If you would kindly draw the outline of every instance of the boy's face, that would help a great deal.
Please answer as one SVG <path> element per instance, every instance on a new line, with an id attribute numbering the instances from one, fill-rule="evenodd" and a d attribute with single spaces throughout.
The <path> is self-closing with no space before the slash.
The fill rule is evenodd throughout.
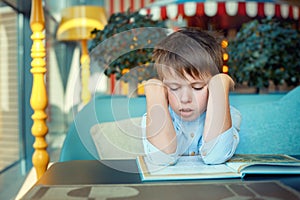
<path id="1" fill-rule="evenodd" d="M 205 78 L 207 79 L 194 78 L 187 74 L 185 74 L 186 79 L 183 79 L 173 72 L 169 72 L 167 76 L 164 76 L 163 82 L 167 87 L 167 91 L 169 104 L 174 111 L 179 116 L 185 121 L 192 121 L 199 117 L 207 108 L 208 94 L 208 89 L 207 84 L 210 77 Z"/>

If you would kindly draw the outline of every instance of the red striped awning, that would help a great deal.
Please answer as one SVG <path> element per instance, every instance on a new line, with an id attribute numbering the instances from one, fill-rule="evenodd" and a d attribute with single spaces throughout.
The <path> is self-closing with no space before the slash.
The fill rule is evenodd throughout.
<path id="1" fill-rule="evenodd" d="M 213 17 L 218 15 L 220 16 L 224 15 L 233 16 L 246 16 L 254 18 L 255 17 L 279 17 L 284 19 L 291 18 L 289 19 L 299 20 L 300 16 L 299 6 L 287 4 L 288 3 L 279 3 L 279 1 L 271 1 L 273 0 L 265 1 L 260 0 L 254 1 L 241 0 L 239 1 L 223 1 L 187 0 L 183 1 L 177 0 L 160 1 L 156 0 L 109 0 L 105 2 L 105 6 L 109 14 L 119 12 L 123 12 L 129 9 L 133 11 L 141 9 L 140 13 L 145 14 L 152 14 L 154 19 L 176 19 L 179 15 L 184 16 L 196 16 L 194 15 Z"/>
<path id="2" fill-rule="evenodd" d="M 247 16 L 252 18 L 259 17 L 279 17 L 284 19 L 288 19 L 298 20 L 300 12 L 299 11 L 299 6 L 282 3 L 255 1 L 206 1 L 202 2 L 192 1 L 187 1 L 183 3 L 177 3 L 174 0 L 173 3 L 167 4 L 163 4 L 155 3 L 148 7 L 143 8 L 140 12 L 142 14 L 152 14 L 154 20 L 163 19 L 174 19 L 181 15 L 182 16 L 186 16 L 188 17 L 197 15 L 198 16 L 204 16 L 213 17 L 218 15 L 220 16 L 224 15 L 231 16 Z"/>
<path id="3" fill-rule="evenodd" d="M 104 3 L 109 15 L 114 13 L 123 12 L 127 11 L 129 9 L 133 11 L 138 10 L 147 6 L 148 6 L 156 1 L 154 0 L 105 0 Z"/>

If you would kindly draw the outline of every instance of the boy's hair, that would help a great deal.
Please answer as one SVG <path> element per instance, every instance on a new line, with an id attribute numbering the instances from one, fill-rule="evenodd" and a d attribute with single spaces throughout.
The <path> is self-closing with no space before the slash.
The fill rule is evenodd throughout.
<path id="1" fill-rule="evenodd" d="M 221 35 L 216 32 L 212 31 L 204 31 L 197 28 L 181 28 L 181 29 L 171 34 L 157 44 L 153 52 L 153 59 L 155 63 L 155 67 L 158 75 L 161 80 L 166 73 L 170 73 L 170 68 L 174 70 L 174 72 L 182 78 L 185 78 L 185 73 L 195 78 L 203 78 L 208 76 L 212 76 L 219 73 L 223 63 L 222 57 L 223 51 L 221 44 L 222 39 Z"/>

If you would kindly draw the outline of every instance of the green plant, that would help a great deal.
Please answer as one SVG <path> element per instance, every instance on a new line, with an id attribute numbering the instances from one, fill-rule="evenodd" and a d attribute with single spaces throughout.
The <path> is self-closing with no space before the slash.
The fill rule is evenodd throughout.
<path id="1" fill-rule="evenodd" d="M 275 86 L 285 83 L 289 86 L 294 86 L 299 84 L 300 76 L 300 61 L 299 63 L 300 53 L 299 49 L 300 45 L 300 33 L 293 27 L 291 23 L 268 18 L 260 20 L 254 20 L 243 25 L 239 32 L 237 34 L 235 39 L 229 42 L 228 51 L 229 55 L 229 59 L 228 63 L 229 67 L 229 74 L 234 78 L 237 83 L 247 83 L 248 86 L 253 86 L 259 89 L 264 88 L 268 88 L 271 80 Z"/>
<path id="2" fill-rule="evenodd" d="M 89 50 L 91 52 L 91 58 L 98 61 L 99 66 L 105 66 L 104 72 L 109 78 L 111 74 L 115 74 L 117 79 L 123 79 L 126 83 L 130 79 L 134 79 L 140 82 L 154 76 L 155 74 L 151 64 L 152 51 L 156 42 L 164 37 L 167 33 L 165 27 L 164 21 L 155 21 L 151 19 L 151 16 L 147 15 L 142 15 L 137 12 L 132 12 L 128 11 L 123 13 L 116 13 L 111 15 L 106 26 L 103 30 L 99 30 L 95 29 L 92 33 L 95 37 L 90 44 Z"/>

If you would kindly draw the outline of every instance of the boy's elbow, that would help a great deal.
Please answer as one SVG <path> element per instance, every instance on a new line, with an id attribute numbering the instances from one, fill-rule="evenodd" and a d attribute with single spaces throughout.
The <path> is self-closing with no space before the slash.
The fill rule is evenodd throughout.
<path id="1" fill-rule="evenodd" d="M 233 153 L 233 151 L 232 153 L 231 151 L 226 154 L 215 154 L 211 153 L 207 155 L 203 155 L 203 153 L 201 153 L 202 159 L 205 164 L 212 165 L 222 164 L 229 160 L 232 157 Z"/>
<path id="2" fill-rule="evenodd" d="M 155 165 L 164 166 L 175 165 L 178 159 L 178 157 L 173 154 L 173 155 L 162 153 L 164 152 L 155 152 L 157 153 L 153 153 L 147 154 L 147 156 L 150 162 Z"/>
<path id="3" fill-rule="evenodd" d="M 212 145 L 206 146 L 204 146 L 208 144 L 204 144 L 203 148 L 200 149 L 200 153 L 205 164 L 220 164 L 224 163 L 230 159 L 234 154 L 236 149 L 239 142 L 239 137 L 237 132 L 235 129 L 231 129 L 225 133 L 223 133 L 219 139 Z"/>
<path id="4" fill-rule="evenodd" d="M 222 164 L 226 162 L 227 160 L 228 159 L 221 158 L 217 158 L 209 156 L 205 156 L 203 157 L 202 155 L 202 159 L 205 164 L 209 165 L 213 165 Z"/>

